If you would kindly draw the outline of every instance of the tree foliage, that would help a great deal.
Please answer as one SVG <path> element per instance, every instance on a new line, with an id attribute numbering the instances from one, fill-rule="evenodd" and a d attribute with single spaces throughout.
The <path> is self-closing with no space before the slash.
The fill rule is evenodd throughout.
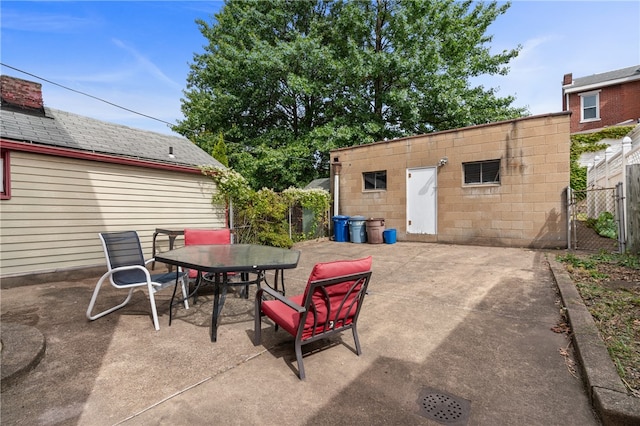
<path id="1" fill-rule="evenodd" d="M 227 167 L 229 166 L 229 163 L 227 153 L 227 148 L 222 133 L 219 133 L 217 140 L 212 150 L 211 155 L 223 165 Z"/>
<path id="2" fill-rule="evenodd" d="M 471 85 L 471 79 L 482 75 L 507 74 L 509 61 L 517 56 L 520 47 L 495 54 L 490 53 L 491 36 L 486 34 L 489 25 L 509 8 L 508 3 L 437 0 L 364 0 L 334 1 L 228 0 L 212 22 L 197 21 L 201 31 L 208 43 L 203 54 L 195 54 L 181 106 L 185 117 L 174 129 L 199 143 L 202 135 L 223 133 L 227 146 L 230 166 L 245 175 L 253 188 L 268 187 L 281 190 L 292 185 L 298 186 L 328 174 L 328 154 L 331 149 L 513 118 L 523 115 L 527 110 L 511 107 L 514 97 L 497 97 L 495 89 Z"/>

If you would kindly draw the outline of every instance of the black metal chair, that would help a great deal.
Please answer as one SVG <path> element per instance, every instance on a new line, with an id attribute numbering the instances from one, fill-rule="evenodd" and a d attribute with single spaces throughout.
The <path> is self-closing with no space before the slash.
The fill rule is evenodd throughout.
<path id="1" fill-rule="evenodd" d="M 371 275 L 372 257 L 367 258 L 316 264 L 310 276 L 304 293 L 288 298 L 269 287 L 261 287 L 256 294 L 255 317 L 255 344 L 261 344 L 261 317 L 266 316 L 272 320 L 276 326 L 282 328 L 296 338 L 294 344 L 300 380 L 305 378 L 301 346 L 352 329 L 357 355 L 362 354 L 357 331 L 357 322 Z"/>
<path id="2" fill-rule="evenodd" d="M 125 232 L 99 233 L 107 262 L 108 271 L 99 279 L 94 290 L 86 315 L 89 320 L 95 320 L 123 307 L 130 301 L 135 288 L 142 287 L 147 287 L 155 330 L 159 330 L 159 325 L 154 294 L 159 291 L 176 283 L 176 278 L 180 282 L 183 295 L 185 308 L 188 309 L 187 293 L 184 281 L 184 272 L 177 274 L 173 272 L 151 275 L 145 265 L 154 261 L 154 259 L 145 260 L 138 235 L 135 231 L 123 231 Z M 94 315 L 92 314 L 101 286 L 108 279 L 114 288 L 130 290 L 126 298 L 122 303 Z"/>

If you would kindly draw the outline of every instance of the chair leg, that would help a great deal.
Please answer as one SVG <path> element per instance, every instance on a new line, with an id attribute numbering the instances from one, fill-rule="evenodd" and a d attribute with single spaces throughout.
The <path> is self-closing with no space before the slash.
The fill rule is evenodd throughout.
<path id="1" fill-rule="evenodd" d="M 295 345 L 295 350 L 297 361 L 299 373 L 299 377 L 301 380 L 305 380 L 305 373 L 301 348 L 301 344 L 300 342 L 296 340 Z"/>
<path id="2" fill-rule="evenodd" d="M 357 329 L 355 324 L 353 324 L 352 329 L 354 339 L 356 347 L 356 351 L 357 355 L 361 355 L 361 349 L 357 332 Z"/>
<path id="3" fill-rule="evenodd" d="M 261 342 L 261 304 L 259 300 L 257 300 L 255 307 L 254 333 L 254 345 L 258 346 Z M 258 296 L 256 297 L 260 297 L 262 296 Z"/>
<path id="4" fill-rule="evenodd" d="M 91 314 L 94 308 L 97 298 L 100 289 L 105 280 L 109 277 L 110 273 L 106 272 L 100 279 L 97 283 L 91 298 L 89 306 L 87 310 L 86 315 L 89 320 L 94 320 L 102 317 L 123 307 L 131 300 L 134 288 L 130 288 L 127 296 L 123 302 L 111 308 L 94 315 Z"/>
<path id="5" fill-rule="evenodd" d="M 159 328 L 159 323 L 156 306 L 154 294 L 155 294 L 155 290 L 150 282 L 149 284 L 148 282 L 148 287 L 149 297 L 152 313 L 153 322 L 155 330 L 159 332 L 160 326 Z"/>
<path id="6" fill-rule="evenodd" d="M 181 285 L 182 293 L 183 296 L 185 309 L 189 309 L 188 297 L 188 293 L 186 288 L 185 281 L 184 277 L 180 277 L 180 281 Z"/>

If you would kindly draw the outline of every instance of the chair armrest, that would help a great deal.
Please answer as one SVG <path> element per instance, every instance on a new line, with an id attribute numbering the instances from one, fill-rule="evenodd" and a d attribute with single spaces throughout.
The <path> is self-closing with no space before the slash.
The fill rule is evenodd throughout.
<path id="1" fill-rule="evenodd" d="M 158 286 L 158 283 L 154 283 L 151 279 L 151 275 L 149 271 L 146 267 L 139 265 L 129 265 L 127 266 L 123 266 L 114 268 L 106 272 L 105 276 L 113 275 L 114 273 L 126 271 L 131 270 L 138 270 L 142 271 L 145 275 L 147 283 L 151 283 L 153 285 Z M 125 285 L 122 287 L 127 287 L 131 285 Z"/>
<path id="2" fill-rule="evenodd" d="M 283 303 L 289 307 L 295 310 L 299 313 L 302 313 L 306 311 L 306 309 L 292 301 L 278 292 L 269 287 L 261 287 L 255 297 L 261 297 L 261 293 L 264 292 L 268 293 L 269 295 Z"/>

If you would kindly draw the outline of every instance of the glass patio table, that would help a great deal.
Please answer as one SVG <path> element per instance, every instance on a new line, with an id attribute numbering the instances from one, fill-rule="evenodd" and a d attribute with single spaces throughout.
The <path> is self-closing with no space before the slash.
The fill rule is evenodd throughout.
<path id="1" fill-rule="evenodd" d="M 217 341 L 217 330 L 219 317 L 225 302 L 228 286 L 246 286 L 250 284 L 256 284 L 260 287 L 261 282 L 265 281 L 264 272 L 268 270 L 275 270 L 274 288 L 278 289 L 278 273 L 283 277 L 283 270 L 296 268 L 299 260 L 300 251 L 260 245 L 246 244 L 224 244 L 220 245 L 189 245 L 157 254 L 154 260 L 167 264 L 195 270 L 214 276 L 214 301 L 211 326 L 211 342 Z M 255 281 L 246 281 L 232 282 L 229 278 L 230 273 L 256 273 L 258 277 Z M 202 274 L 198 274 L 196 286 L 190 297 L 196 293 L 202 281 Z M 172 297 L 170 312 L 170 323 L 171 321 L 171 313 L 174 302 Z M 176 268 L 176 279 L 178 276 L 178 268 Z M 174 296 L 177 291 L 174 287 Z"/>

